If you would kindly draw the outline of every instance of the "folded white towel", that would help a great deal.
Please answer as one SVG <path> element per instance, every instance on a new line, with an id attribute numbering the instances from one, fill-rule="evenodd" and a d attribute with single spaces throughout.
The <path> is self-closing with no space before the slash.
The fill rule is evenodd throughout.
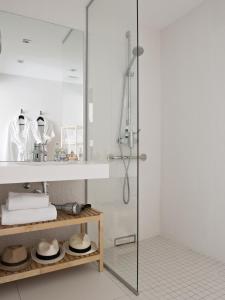
<path id="1" fill-rule="evenodd" d="M 31 193 L 17 193 L 9 192 L 8 197 L 6 201 L 6 207 L 9 211 L 16 210 L 30 209 L 43 208 L 47 208 L 49 205 L 49 196 L 45 194 Z"/>
<path id="2" fill-rule="evenodd" d="M 4 225 L 15 225 L 32 223 L 37 222 L 55 220 L 57 217 L 57 211 L 54 205 L 49 205 L 49 207 L 45 208 L 34 209 L 20 210 L 8 211 L 5 205 L 2 205 L 1 224 Z"/>

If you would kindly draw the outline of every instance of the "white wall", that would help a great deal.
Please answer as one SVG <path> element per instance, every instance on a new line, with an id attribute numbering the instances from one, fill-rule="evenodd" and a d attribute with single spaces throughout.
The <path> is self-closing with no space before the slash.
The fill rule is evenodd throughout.
<path id="1" fill-rule="evenodd" d="M 160 232 L 160 201 L 161 159 L 161 112 L 160 59 L 160 32 L 156 30 L 145 27 L 140 22 L 140 44 L 145 50 L 144 54 L 140 59 L 140 96 L 139 100 L 140 116 L 140 153 L 146 153 L 148 157 L 147 161 L 144 162 L 140 161 L 140 216 L 139 220 L 140 224 L 140 238 L 144 239 L 158 235 Z M 144 10 L 144 7 L 142 7 L 140 2 L 140 8 Z"/>
<path id="2" fill-rule="evenodd" d="M 198 251 L 225 261 L 225 242 L 224 238 L 225 218 L 225 123 L 225 38 L 225 0 L 209 0 L 185 17 L 170 26 L 162 32 L 162 75 L 163 123 L 162 200 L 161 205 L 162 231 L 164 235 L 171 237 Z"/>
<path id="3" fill-rule="evenodd" d="M 62 125 L 65 126 L 69 126 L 74 125 L 83 126 L 83 84 L 62 83 L 62 99 L 61 104 L 62 112 L 61 110 L 62 118 Z"/>

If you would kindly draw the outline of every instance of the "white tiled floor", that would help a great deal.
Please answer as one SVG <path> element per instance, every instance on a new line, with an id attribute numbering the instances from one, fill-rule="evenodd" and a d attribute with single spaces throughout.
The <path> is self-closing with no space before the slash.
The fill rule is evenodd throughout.
<path id="1" fill-rule="evenodd" d="M 182 300 L 186 299 L 195 300 L 202 299 L 206 300 L 225 299 L 225 264 L 216 261 L 212 259 L 196 253 L 161 237 L 157 237 L 140 243 L 140 285 L 141 295 L 136 299 L 143 300 Z M 73 299 L 80 300 L 133 300 L 137 298 L 130 292 L 108 272 L 98 273 L 95 265 L 87 265 L 59 272 L 0 286 L 0 300 L 69 300 Z M 114 268 L 119 274 L 132 282 L 136 276 L 131 275 L 133 270 L 135 270 L 135 251 L 134 246 L 122 246 L 122 247 L 110 249 L 106 252 L 106 259 L 108 263 L 113 263 Z"/>
<path id="2" fill-rule="evenodd" d="M 206 300 L 219 299 L 225 299 L 225 264 L 219 262 L 181 246 L 169 240 L 159 237 L 140 242 L 140 264 L 139 287 L 143 299 L 156 300 L 178 300 L 191 299 L 195 300 L 202 299 Z M 129 265 L 131 269 L 135 270 L 135 264 L 136 250 L 134 245 L 128 245 L 107 250 L 106 255 L 106 260 L 109 265 L 113 266 L 114 270 L 122 277 L 127 279 L 130 284 L 135 284 L 135 278 L 127 266 Z"/>

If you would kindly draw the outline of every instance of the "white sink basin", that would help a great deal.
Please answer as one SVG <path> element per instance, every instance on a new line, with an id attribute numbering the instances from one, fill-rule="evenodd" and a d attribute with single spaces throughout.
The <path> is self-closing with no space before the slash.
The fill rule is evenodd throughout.
<path id="1" fill-rule="evenodd" d="M 65 162 L 51 161 L 46 162 L 18 162 L 14 163 L 0 162 L 0 184 L 18 183 L 31 182 L 54 181 L 79 180 L 102 179 L 109 178 L 109 164 L 102 162 L 71 161 Z"/>

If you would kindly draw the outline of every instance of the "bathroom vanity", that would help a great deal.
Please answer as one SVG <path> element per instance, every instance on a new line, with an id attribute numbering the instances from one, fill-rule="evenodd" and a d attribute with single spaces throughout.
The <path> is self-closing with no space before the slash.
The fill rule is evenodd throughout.
<path id="1" fill-rule="evenodd" d="M 58 263 L 47 265 L 42 265 L 33 261 L 26 269 L 16 272 L 9 272 L 0 270 L 0 284 L 48 273 L 96 261 L 98 262 L 100 272 L 103 271 L 103 214 L 100 212 L 92 208 L 88 208 L 81 212 L 81 214 L 75 216 L 69 215 L 59 210 L 57 220 L 45 222 L 41 222 L 22 225 L 4 226 L 0 224 L 0 238 L 6 236 L 12 236 L 24 233 L 60 228 L 76 225 L 80 225 L 81 234 L 85 232 L 85 224 L 92 222 L 97 223 L 98 229 L 98 245 L 94 245 L 96 252 L 82 256 L 71 256 L 66 254 L 64 258 Z M 39 163 L 29 162 L 10 163 L 2 162 L 0 164 L 0 184 L 32 182 L 55 181 L 78 180 L 108 178 L 109 176 L 109 166 L 107 163 L 85 162 L 52 162 Z"/>
<path id="2" fill-rule="evenodd" d="M 16 272 L 9 272 L 0 270 L 0 284 L 48 273 L 96 261 L 98 262 L 100 272 L 103 271 L 103 214 L 100 212 L 92 208 L 87 208 L 78 215 L 73 216 L 60 211 L 59 210 L 57 220 L 45 222 L 41 222 L 22 225 L 4 226 L 0 224 L 0 237 L 9 236 L 25 233 L 60 228 L 75 225 L 80 225 L 81 234 L 85 232 L 85 224 L 92 222 L 98 223 L 98 245 L 94 245 L 96 252 L 82 256 L 71 256 L 67 254 L 65 256 L 60 262 L 48 265 L 42 265 L 33 261 L 26 269 Z M 108 178 L 109 176 L 109 165 L 105 163 L 85 162 L 54 162 L 36 163 L 32 162 L 16 163 L 2 163 L 0 165 L 0 184 L 32 182 L 76 180 Z"/>
<path id="3" fill-rule="evenodd" d="M 52 161 L 48 162 L 39 163 L 31 162 L 0 162 L 0 184 L 9 184 L 29 182 L 57 181 L 75 180 L 96 179 L 101 179 L 109 177 L 109 166 L 107 163 L 91 162 L 57 162 Z"/>

